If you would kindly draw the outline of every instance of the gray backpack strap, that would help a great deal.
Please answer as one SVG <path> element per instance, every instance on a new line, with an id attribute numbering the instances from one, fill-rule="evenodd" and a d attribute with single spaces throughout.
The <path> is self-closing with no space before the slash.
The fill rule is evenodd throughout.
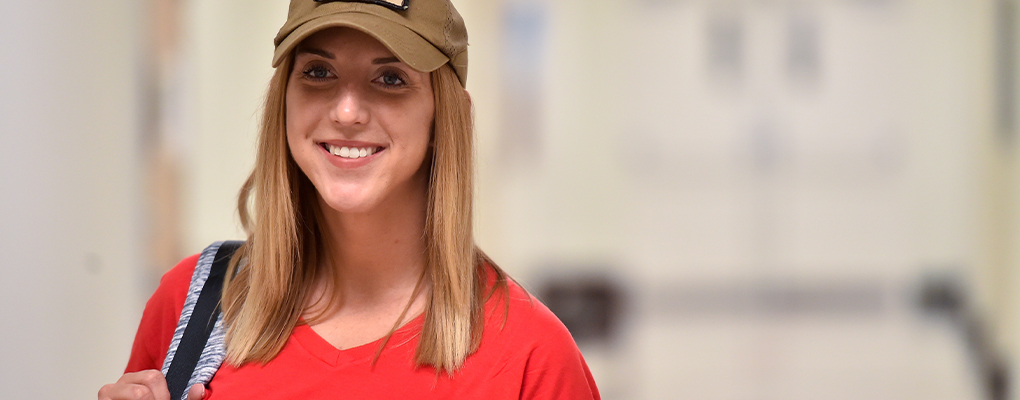
<path id="1" fill-rule="evenodd" d="M 207 384 L 225 359 L 224 330 L 218 304 L 227 264 L 231 256 L 243 242 L 235 241 L 213 243 L 202 252 L 196 265 L 182 312 L 161 371 L 166 376 L 172 399 L 186 399 L 187 390 L 195 384 Z"/>

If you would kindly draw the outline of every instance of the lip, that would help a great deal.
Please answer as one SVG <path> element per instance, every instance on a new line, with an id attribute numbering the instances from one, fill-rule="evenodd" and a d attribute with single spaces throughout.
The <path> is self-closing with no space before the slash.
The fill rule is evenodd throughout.
<path id="1" fill-rule="evenodd" d="M 353 169 L 361 167 L 370 163 L 381 154 L 384 153 L 387 148 L 381 144 L 368 142 L 339 140 L 329 140 L 327 141 L 316 141 L 315 143 L 319 150 L 327 159 L 330 163 L 339 168 L 344 169 Z M 334 155 L 326 150 L 325 143 L 337 147 L 354 147 L 359 148 L 374 147 L 379 148 L 376 152 L 366 157 L 362 157 L 355 159 L 346 158 Z"/>

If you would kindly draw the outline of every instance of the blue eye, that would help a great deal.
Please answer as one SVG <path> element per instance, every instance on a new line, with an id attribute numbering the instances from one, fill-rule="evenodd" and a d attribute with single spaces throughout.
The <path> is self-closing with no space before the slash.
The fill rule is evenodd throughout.
<path id="1" fill-rule="evenodd" d="M 387 73 L 377 78 L 378 82 L 385 86 L 392 87 L 400 87 L 406 85 L 405 81 L 402 77 L 395 73 Z"/>
<path id="2" fill-rule="evenodd" d="M 328 69 L 321 66 L 315 65 L 317 66 L 311 66 L 304 70 L 303 73 L 304 76 L 312 80 L 324 80 L 330 78 L 332 74 Z"/>

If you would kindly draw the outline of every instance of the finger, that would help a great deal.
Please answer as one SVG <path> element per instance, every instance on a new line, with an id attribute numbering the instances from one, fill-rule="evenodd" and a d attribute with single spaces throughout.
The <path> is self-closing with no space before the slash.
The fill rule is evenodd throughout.
<path id="1" fill-rule="evenodd" d="M 139 384 L 119 383 L 106 385 L 100 389 L 99 396 L 99 400 L 156 400 L 151 391 L 147 386 Z"/>
<path id="2" fill-rule="evenodd" d="M 205 389 L 204 385 L 199 383 L 192 386 L 188 391 L 187 400 L 200 400 L 204 398 L 205 394 Z"/>
<path id="3" fill-rule="evenodd" d="M 153 400 L 170 400 L 170 396 L 165 378 L 159 370 L 145 370 L 139 372 L 124 374 L 117 383 L 142 385 L 148 388 Z"/>
<path id="4" fill-rule="evenodd" d="M 108 384 L 101 387 L 98 393 L 98 400 L 112 400 L 111 393 L 115 388 L 115 384 Z"/>

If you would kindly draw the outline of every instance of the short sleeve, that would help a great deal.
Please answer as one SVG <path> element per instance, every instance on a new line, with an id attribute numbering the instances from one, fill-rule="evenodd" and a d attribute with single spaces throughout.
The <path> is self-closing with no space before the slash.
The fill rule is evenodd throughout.
<path id="1" fill-rule="evenodd" d="M 125 373 L 161 368 L 179 319 L 199 254 L 184 259 L 162 277 L 156 290 L 146 304 L 134 341 Z"/>
<path id="2" fill-rule="evenodd" d="M 550 310 L 536 300 L 532 312 L 528 317 L 530 323 L 524 324 L 531 331 L 524 335 L 535 338 L 531 345 L 531 349 L 526 362 L 522 384 L 521 399 L 534 400 L 550 400 L 555 399 L 600 400 L 600 395 L 591 373 L 581 353 L 568 330 Z"/>

